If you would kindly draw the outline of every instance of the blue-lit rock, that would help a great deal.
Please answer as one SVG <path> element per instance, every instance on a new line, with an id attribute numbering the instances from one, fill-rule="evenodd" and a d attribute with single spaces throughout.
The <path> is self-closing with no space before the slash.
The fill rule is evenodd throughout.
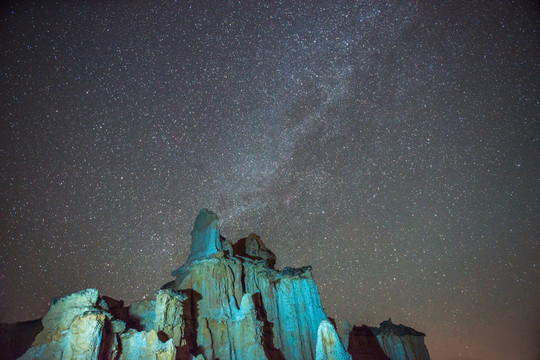
<path id="1" fill-rule="evenodd" d="M 59 298 L 53 299 L 51 307 L 46 316 L 42 319 L 43 329 L 36 337 L 32 345 L 20 359 L 26 360 L 35 359 L 53 359 L 60 358 L 60 354 L 67 359 L 97 359 L 100 354 L 100 345 L 102 341 L 104 327 L 111 315 L 98 307 L 99 298 L 97 289 L 87 289 L 82 291 Z M 107 350 L 102 348 L 103 352 L 107 355 Z"/>
<path id="2" fill-rule="evenodd" d="M 192 241 L 190 254 L 188 258 L 188 262 L 205 258 L 222 250 L 219 231 L 219 220 L 216 214 L 203 207 L 195 221 L 194 227 L 191 233 Z"/>
<path id="3" fill-rule="evenodd" d="M 263 334 L 263 322 L 257 319 L 257 314 L 252 294 L 244 294 L 241 301 L 240 308 L 234 312 L 230 328 L 231 330 L 231 346 L 237 359 L 245 359 L 249 358 L 256 359 L 266 359 L 264 345 L 262 340 Z"/>
<path id="4" fill-rule="evenodd" d="M 155 299 L 139 301 L 127 306 L 122 302 L 105 296 L 100 298 L 97 289 L 88 289 L 52 301 L 50 312 L 42 319 L 43 329 L 21 359 L 26 360 L 42 359 L 169 360 L 257 359 L 284 360 L 345 360 L 364 359 L 366 354 L 374 354 L 372 347 L 379 342 L 381 347 L 392 360 L 428 360 L 429 356 L 423 342 L 423 335 L 401 325 L 397 326 L 388 321 L 381 324 L 381 329 L 374 327 L 369 349 L 359 348 L 365 343 L 349 324 L 345 324 L 345 334 L 349 335 L 348 348 L 356 347 L 350 356 L 344 348 L 333 325 L 327 320 L 310 267 L 275 269 L 275 256 L 257 235 L 252 234 L 234 244 L 219 235 L 219 219 L 210 211 L 202 209 L 193 228 L 191 252 L 186 263 L 174 272 L 175 280 L 168 283 L 155 293 Z"/>
<path id="5" fill-rule="evenodd" d="M 174 360 L 176 355 L 176 350 L 172 338 L 165 342 L 161 342 L 156 331 L 152 330 L 148 332 L 144 331 L 137 331 L 132 329 L 127 332 L 120 335 L 122 350 L 120 354 L 119 360 L 135 360 L 139 359 L 158 360 Z"/>
<path id="6" fill-rule="evenodd" d="M 315 350 L 317 342 L 317 333 L 320 322 L 327 319 L 321 304 L 319 294 L 311 273 L 311 267 L 306 267 L 295 269 L 286 267 L 278 274 L 272 283 L 274 295 L 270 298 L 275 298 L 275 305 L 269 302 L 268 306 L 275 317 L 278 331 L 278 345 L 287 359 L 315 359 Z"/>
<path id="7" fill-rule="evenodd" d="M 346 352 L 334 327 L 330 321 L 326 320 L 322 320 L 319 326 L 316 348 L 316 360 L 351 360 L 351 356 Z"/>
<path id="8" fill-rule="evenodd" d="M 373 331 L 377 338 L 382 349 L 391 360 L 430 360 L 429 354 L 424 342 L 425 334 L 403 325 L 394 325 L 390 319 L 381 323 L 379 328 L 373 328 Z"/>
<path id="9" fill-rule="evenodd" d="M 187 299 L 187 295 L 175 291 L 171 289 L 163 289 L 156 292 L 154 329 L 158 332 L 162 332 L 172 339 L 175 346 L 180 346 L 184 335 L 185 323 L 183 317 L 183 304 Z"/>
<path id="10" fill-rule="evenodd" d="M 196 310 L 191 313 L 189 323 L 196 325 L 196 342 L 189 350 L 195 352 L 198 346 L 202 347 L 205 359 L 224 358 L 243 358 L 235 353 L 236 349 L 248 348 L 257 349 L 262 348 L 266 358 L 305 359 L 314 359 L 317 339 L 317 330 L 321 321 L 327 318 L 321 305 L 320 298 L 309 267 L 297 269 L 286 268 L 282 271 L 274 271 L 275 256 L 254 233 L 232 246 L 233 252 L 218 251 L 203 259 L 195 260 L 191 255 L 186 264 L 172 274 L 177 277 L 173 285 L 176 290 L 186 292 L 191 297 L 189 301 Z M 252 295 L 256 318 L 247 315 L 244 328 L 238 326 L 238 321 L 233 321 L 241 308 L 239 302 L 248 294 Z M 201 234 L 212 236 L 220 231 L 214 227 L 218 222 L 217 217 L 211 222 L 196 222 L 195 229 Z M 242 333 L 251 335 L 242 337 L 246 341 L 258 340 L 255 344 L 240 343 L 235 334 Z M 213 242 L 194 237 L 192 241 L 199 241 L 206 244 Z M 207 224 L 208 229 L 201 229 L 201 223 Z M 257 359 L 259 355 L 253 353 L 250 358 Z M 209 212 L 203 209 L 201 215 Z"/>
<path id="11" fill-rule="evenodd" d="M 154 325 L 156 314 L 155 310 L 156 306 L 155 300 L 144 300 L 133 303 L 129 307 L 129 312 L 130 318 L 136 322 L 142 330 L 149 331 L 154 328 Z"/>
<path id="12" fill-rule="evenodd" d="M 82 359 L 86 360 L 117 359 L 131 360 L 142 359 L 171 360 L 175 359 L 176 348 L 173 342 L 173 336 L 177 334 L 178 323 L 169 318 L 182 309 L 181 302 L 184 298 L 179 296 L 180 308 L 176 309 L 179 302 L 162 300 L 173 290 L 158 292 L 158 304 L 153 300 L 136 303 L 128 308 L 123 308 L 123 302 L 117 302 L 111 309 L 105 300 L 99 297 L 97 289 L 88 289 L 53 300 L 48 314 L 42 319 L 43 330 L 37 335 L 31 348 L 26 351 L 20 359 L 25 360 L 50 359 Z M 167 323 L 163 328 L 139 331 L 128 327 L 126 321 L 139 327 L 147 328 L 156 326 L 156 312 L 159 325 Z M 164 335 L 169 338 L 162 342 L 159 338 L 157 331 L 163 331 Z M 125 317 L 124 319 L 115 318 L 116 316 Z M 164 332 L 168 331 L 171 336 Z"/>

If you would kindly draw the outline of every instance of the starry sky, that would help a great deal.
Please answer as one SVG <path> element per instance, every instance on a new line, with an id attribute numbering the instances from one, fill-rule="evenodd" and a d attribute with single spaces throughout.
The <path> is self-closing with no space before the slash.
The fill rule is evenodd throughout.
<path id="1" fill-rule="evenodd" d="M 188 257 L 192 224 L 200 208 L 207 207 L 220 215 L 222 235 L 233 241 L 255 231 L 278 257 L 278 267 L 311 265 L 327 315 L 356 324 L 377 325 L 388 318 L 427 333 L 426 343 L 434 360 L 538 359 L 540 355 L 540 156 L 539 91 L 540 75 L 539 6 L 533 2 L 408 1 L 404 2 L 352 1 L 120 1 L 52 2 L 13 2 L 1 5 L 0 30 L 0 322 L 27 320 L 44 316 L 53 297 L 95 286 L 103 294 L 131 302 L 150 297 Z"/>

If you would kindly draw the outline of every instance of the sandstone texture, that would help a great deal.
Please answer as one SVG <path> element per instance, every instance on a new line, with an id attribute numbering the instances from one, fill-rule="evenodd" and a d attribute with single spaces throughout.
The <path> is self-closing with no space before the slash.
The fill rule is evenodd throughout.
<path id="1" fill-rule="evenodd" d="M 194 224 L 190 254 L 185 264 L 171 273 L 176 279 L 166 284 L 155 293 L 155 299 L 139 301 L 127 306 L 123 302 L 99 294 L 96 289 L 88 289 L 53 300 L 50 310 L 41 321 L 32 323 L 32 337 L 37 334 L 29 349 L 30 340 L 15 342 L 14 337 L 17 327 L 2 326 L 2 345 L 11 351 L 3 359 L 47 359 L 130 360 L 135 359 L 170 360 L 179 359 L 290 360 L 348 360 L 352 359 L 393 360 L 421 360 L 430 359 L 423 341 L 424 335 L 402 325 L 393 325 L 390 320 L 382 323 L 380 328 L 356 327 L 344 323 L 345 342 L 341 342 L 332 320 L 326 317 L 310 267 L 275 269 L 276 257 L 255 233 L 233 244 L 220 235 L 218 216 L 206 209 L 202 209 Z"/>

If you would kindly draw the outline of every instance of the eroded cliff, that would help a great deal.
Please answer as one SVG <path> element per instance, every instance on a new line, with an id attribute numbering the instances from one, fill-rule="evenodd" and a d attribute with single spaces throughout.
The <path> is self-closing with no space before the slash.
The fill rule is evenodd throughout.
<path id="1" fill-rule="evenodd" d="M 156 292 L 155 299 L 137 302 L 126 307 L 122 301 L 99 295 L 97 289 L 88 289 L 53 300 L 50 310 L 41 322 L 43 327 L 29 348 L 19 359 L 157 359 L 161 360 L 184 359 L 248 359 L 337 360 L 358 359 L 429 360 L 422 333 L 383 321 L 381 328 L 353 327 L 345 330 L 346 340 L 343 345 L 334 326 L 328 319 L 323 309 L 310 267 L 274 269 L 276 257 L 255 233 L 233 244 L 220 235 L 218 216 L 204 208 L 197 217 L 192 233 L 191 251 L 186 263 L 171 273 L 176 278 Z"/>

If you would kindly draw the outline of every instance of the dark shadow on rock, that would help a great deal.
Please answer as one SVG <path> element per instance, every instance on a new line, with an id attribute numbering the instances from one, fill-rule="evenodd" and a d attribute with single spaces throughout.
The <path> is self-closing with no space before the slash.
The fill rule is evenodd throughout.
<path id="1" fill-rule="evenodd" d="M 140 321 L 140 319 L 130 314 L 129 310 L 129 306 L 125 306 L 123 300 L 117 300 L 107 296 L 100 297 L 107 303 L 108 309 L 107 311 L 112 314 L 114 319 L 118 319 L 126 323 L 126 329 L 134 329 L 138 331 L 142 331 L 143 327 Z"/>
<path id="2" fill-rule="evenodd" d="M 129 319 L 129 307 L 125 306 L 123 300 L 117 300 L 108 296 L 102 296 L 101 298 L 107 305 L 108 309 L 102 309 L 109 312 L 113 317 L 113 318 L 121 320 L 127 323 Z"/>
<path id="3" fill-rule="evenodd" d="M 185 325 L 184 330 L 184 337 L 181 339 L 180 344 L 185 344 L 177 348 L 176 359 L 192 359 L 193 355 L 203 354 L 204 350 L 201 346 L 197 347 L 198 314 L 199 316 L 198 303 L 202 298 L 201 294 L 191 289 L 180 290 L 187 295 L 187 299 L 183 303 L 183 320 Z"/>
<path id="4" fill-rule="evenodd" d="M 255 260 L 265 260 L 266 264 L 269 268 L 274 269 L 276 262 L 275 254 L 268 249 L 257 235 L 252 233 L 246 238 L 239 239 L 237 242 L 232 245 L 233 251 L 234 256 L 240 259 L 245 258 Z M 257 252 L 259 256 L 253 254 L 248 254 L 247 250 L 247 246 L 248 240 L 252 242 L 256 241 L 259 247 Z"/>
<path id="5" fill-rule="evenodd" d="M 112 330 L 112 325 L 110 320 L 106 317 L 102 331 L 101 341 L 98 354 L 98 359 L 110 359 L 112 354 L 114 339 L 114 334 Z"/>
<path id="6" fill-rule="evenodd" d="M 120 334 L 115 334 L 117 346 L 117 352 L 115 357 L 114 360 L 119 360 L 122 354 L 123 348 L 121 340 Z"/>
<path id="7" fill-rule="evenodd" d="M 165 332 L 161 330 L 157 334 L 159 340 L 164 343 L 168 341 L 170 338 Z"/>
<path id="8" fill-rule="evenodd" d="M 255 306 L 257 319 L 258 320 L 263 322 L 263 331 L 261 337 L 261 339 L 263 346 L 267 359 L 272 360 L 286 360 L 281 350 L 275 348 L 274 343 L 274 334 L 273 330 L 274 324 L 267 319 L 267 313 L 263 302 L 261 293 L 256 293 L 252 295 L 252 298 Z"/>
<path id="9" fill-rule="evenodd" d="M 24 354 L 31 346 L 35 338 L 43 329 L 41 319 L 31 320 L 32 321 L 19 322 L 11 324 L 0 324 L 0 360 L 13 360 L 18 358 Z"/>
<path id="10" fill-rule="evenodd" d="M 353 360 L 391 360 L 384 352 L 371 328 L 365 325 L 361 326 L 354 326 L 350 332 L 347 351 L 351 356 Z"/>
<path id="11" fill-rule="evenodd" d="M 161 290 L 168 289 L 174 289 L 175 282 L 174 280 L 169 282 L 168 282 L 165 284 L 160 288 Z"/>

